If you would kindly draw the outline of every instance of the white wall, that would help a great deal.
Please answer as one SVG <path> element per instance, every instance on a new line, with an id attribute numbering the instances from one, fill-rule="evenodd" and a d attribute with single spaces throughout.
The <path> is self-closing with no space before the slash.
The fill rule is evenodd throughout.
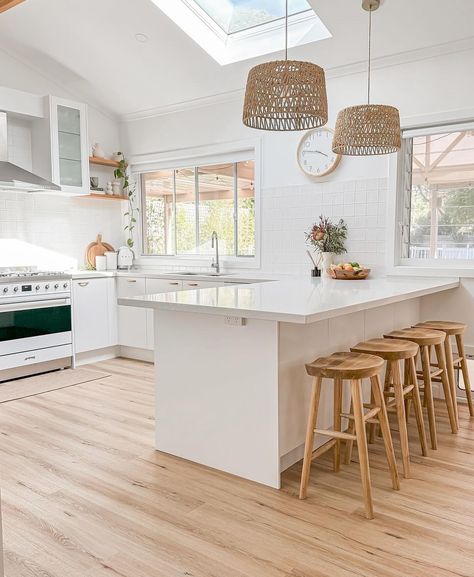
<path id="1" fill-rule="evenodd" d="M 187 149 L 252 138 L 260 138 L 262 147 L 262 269 L 283 272 L 308 272 L 308 262 L 303 233 L 321 213 L 336 218 L 343 217 L 349 224 L 349 258 L 358 260 L 369 266 L 382 267 L 385 257 L 384 230 L 392 224 L 385 220 L 386 195 L 395 193 L 388 190 L 388 157 L 356 158 L 344 157 L 337 171 L 323 181 L 309 178 L 299 169 L 296 159 L 296 148 L 303 133 L 278 133 L 254 131 L 243 126 L 241 119 L 242 98 L 208 106 L 122 123 L 122 138 L 130 155 L 159 154 L 172 151 L 176 157 Z M 375 69 L 373 76 L 373 102 L 392 104 L 399 107 L 403 120 L 425 115 L 444 113 L 446 117 L 458 118 L 464 109 L 472 109 L 472 95 L 474 91 L 474 76 L 465 72 L 473 68 L 474 50 L 467 51 Z M 334 126 L 337 113 L 343 107 L 365 101 L 366 75 L 358 73 L 328 79 L 328 96 L 330 107 L 329 126 Z M 308 59 L 315 60 L 314 46 L 308 52 Z"/>
<path id="2" fill-rule="evenodd" d="M 50 268 L 83 265 L 86 246 L 95 239 L 97 233 L 102 233 L 105 240 L 117 247 L 123 243 L 122 221 L 121 216 L 123 208 L 122 203 L 115 202 L 30 194 L 0 192 L 0 266 L 35 265 Z M 41 95 L 49 94 L 80 101 L 78 97 L 65 91 L 63 87 L 44 77 L 39 72 L 0 50 L 1 85 Z M 120 149 L 118 121 L 89 105 L 89 137 L 91 143 L 99 141 L 108 153 Z M 26 120 L 9 116 L 9 159 L 27 169 L 31 170 L 30 126 Z M 0 98 L 0 111 L 3 106 Z"/>

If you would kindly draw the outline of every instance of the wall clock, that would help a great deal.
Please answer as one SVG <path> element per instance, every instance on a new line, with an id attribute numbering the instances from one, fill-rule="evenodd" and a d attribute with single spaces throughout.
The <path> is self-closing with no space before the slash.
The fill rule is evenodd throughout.
<path id="1" fill-rule="evenodd" d="M 334 131 L 328 127 L 323 127 L 310 130 L 304 135 L 299 144 L 297 154 L 298 163 L 301 169 L 309 176 L 320 177 L 326 176 L 336 169 L 342 157 L 332 151 L 332 143 Z"/>

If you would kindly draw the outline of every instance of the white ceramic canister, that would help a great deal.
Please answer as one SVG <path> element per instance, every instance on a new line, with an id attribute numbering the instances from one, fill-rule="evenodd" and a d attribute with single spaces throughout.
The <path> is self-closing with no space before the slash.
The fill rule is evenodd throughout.
<path id="1" fill-rule="evenodd" d="M 97 255 L 95 261 L 95 267 L 97 271 L 103 271 L 107 270 L 107 260 L 106 256 L 102 255 Z"/>
<path id="2" fill-rule="evenodd" d="M 116 270 L 117 268 L 117 259 L 118 253 L 113 251 L 106 251 L 105 254 L 107 264 L 106 266 L 107 270 Z"/>

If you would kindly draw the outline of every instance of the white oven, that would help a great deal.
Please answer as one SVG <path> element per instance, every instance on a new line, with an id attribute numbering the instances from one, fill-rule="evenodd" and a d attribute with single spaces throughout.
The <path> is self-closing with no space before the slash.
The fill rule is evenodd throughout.
<path id="1" fill-rule="evenodd" d="M 72 339 L 70 281 L 62 279 L 61 282 L 41 281 L 0 284 L 0 382 L 10 379 L 66 367 L 71 365 L 72 357 Z"/>

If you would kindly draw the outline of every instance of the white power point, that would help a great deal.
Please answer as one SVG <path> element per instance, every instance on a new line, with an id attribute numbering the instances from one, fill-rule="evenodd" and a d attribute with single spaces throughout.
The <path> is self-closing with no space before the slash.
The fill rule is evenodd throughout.
<path id="1" fill-rule="evenodd" d="M 225 316 L 224 319 L 224 323 L 225 325 L 234 326 L 244 326 L 246 323 L 246 319 L 241 317 L 229 316 Z"/>

